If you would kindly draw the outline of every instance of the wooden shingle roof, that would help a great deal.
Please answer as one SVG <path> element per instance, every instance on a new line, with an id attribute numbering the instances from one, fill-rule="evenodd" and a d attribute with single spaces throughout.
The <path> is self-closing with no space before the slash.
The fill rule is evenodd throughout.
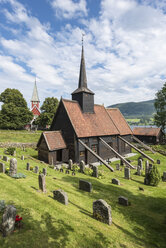
<path id="1" fill-rule="evenodd" d="M 121 113 L 119 109 L 117 108 L 108 108 L 106 109 L 110 117 L 116 126 L 119 131 L 120 135 L 127 135 L 132 134 L 132 131 L 129 126 L 124 117 Z"/>
<path id="2" fill-rule="evenodd" d="M 158 136 L 158 135 L 161 130 L 161 128 L 147 127 L 136 127 L 133 129 L 133 133 L 134 135 L 147 136 Z"/>
<path id="3" fill-rule="evenodd" d="M 66 100 L 64 99 L 62 100 L 69 117 L 78 138 L 79 137 L 85 137 L 113 135 L 115 135 L 119 134 L 119 132 L 109 115 L 107 111 L 104 106 L 100 105 L 94 105 L 94 113 L 83 113 L 77 101 Z"/>
<path id="4" fill-rule="evenodd" d="M 47 144 L 49 151 L 58 150 L 58 149 L 62 149 L 66 148 L 66 144 L 62 136 L 61 131 L 50 131 L 46 132 L 43 132 L 43 135 Z"/>

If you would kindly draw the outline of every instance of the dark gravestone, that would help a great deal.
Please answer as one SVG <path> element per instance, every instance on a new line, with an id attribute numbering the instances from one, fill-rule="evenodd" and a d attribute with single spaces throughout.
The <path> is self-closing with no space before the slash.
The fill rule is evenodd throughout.
<path id="1" fill-rule="evenodd" d="M 73 162 L 70 158 L 68 162 L 69 166 L 68 164 L 68 169 L 71 170 L 73 165 Z"/>
<path id="2" fill-rule="evenodd" d="M 22 154 L 21 159 L 22 160 L 24 160 L 24 156 Z"/>
<path id="3" fill-rule="evenodd" d="M 93 166 L 93 171 L 92 176 L 98 178 L 98 167 L 97 166 Z"/>
<path id="4" fill-rule="evenodd" d="M 44 192 L 46 192 L 46 188 L 45 175 L 43 174 L 39 174 L 38 178 L 39 182 L 39 189 Z"/>
<path id="5" fill-rule="evenodd" d="M 34 172 L 37 173 L 39 172 L 39 167 L 37 166 L 35 166 L 35 168 Z"/>
<path id="6" fill-rule="evenodd" d="M 1 231 L 2 231 L 4 237 L 8 235 L 12 232 L 14 231 L 15 224 L 16 212 L 16 208 L 14 206 L 10 205 L 9 205 L 5 207 L 4 213 L 2 217 Z"/>
<path id="7" fill-rule="evenodd" d="M 70 174 L 70 171 L 68 169 L 64 172 L 67 174 Z"/>
<path id="8" fill-rule="evenodd" d="M 122 165 L 123 167 L 124 163 L 123 160 L 120 160 L 120 165 Z"/>
<path id="9" fill-rule="evenodd" d="M 111 207 L 107 204 L 107 202 L 101 199 L 94 201 L 93 204 L 93 217 L 98 220 L 109 225 L 113 224 L 112 223 L 111 211 Z"/>
<path id="10" fill-rule="evenodd" d="M 126 167 L 124 169 L 124 175 L 125 179 L 130 179 L 130 168 Z"/>
<path id="11" fill-rule="evenodd" d="M 68 198 L 67 193 L 60 189 L 58 190 L 53 191 L 53 195 L 54 199 L 65 205 L 68 205 Z"/>
<path id="12" fill-rule="evenodd" d="M 140 168 L 141 171 L 143 168 L 143 160 L 142 159 L 138 159 L 138 165 Z"/>
<path id="13" fill-rule="evenodd" d="M 160 160 L 158 158 L 157 160 L 157 164 L 160 164 Z"/>
<path id="14" fill-rule="evenodd" d="M 17 174 L 17 160 L 15 158 L 11 158 L 13 159 L 10 159 L 10 166 L 9 175 L 12 176 L 16 174 Z"/>
<path id="15" fill-rule="evenodd" d="M 138 164 L 137 169 L 137 175 L 141 176 L 141 168 Z"/>
<path id="16" fill-rule="evenodd" d="M 116 170 L 120 170 L 120 164 L 116 164 Z"/>
<path id="17" fill-rule="evenodd" d="M 166 182 L 166 171 L 163 172 L 162 181 L 165 182 Z"/>
<path id="18" fill-rule="evenodd" d="M 8 162 L 9 158 L 7 156 L 3 156 L 3 160 L 6 162 Z"/>
<path id="19" fill-rule="evenodd" d="M 28 162 L 27 165 L 26 169 L 29 171 L 30 169 L 30 164 Z"/>
<path id="20" fill-rule="evenodd" d="M 60 172 L 63 172 L 63 168 L 60 168 Z"/>
<path id="21" fill-rule="evenodd" d="M 4 163 L 0 163 L 0 173 L 5 173 L 5 164 Z"/>
<path id="22" fill-rule="evenodd" d="M 72 176 L 75 176 L 76 175 L 74 171 L 72 172 Z"/>
<path id="23" fill-rule="evenodd" d="M 120 181 L 118 179 L 114 178 L 112 180 L 112 184 L 120 185 Z"/>
<path id="24" fill-rule="evenodd" d="M 47 168 L 43 168 L 43 174 L 46 175 L 47 175 Z"/>
<path id="25" fill-rule="evenodd" d="M 82 190 L 89 192 L 93 191 L 92 190 L 92 184 L 90 182 L 80 179 L 79 182 L 79 189 Z"/>
<path id="26" fill-rule="evenodd" d="M 120 196 L 118 199 L 119 204 L 126 206 L 128 206 L 129 205 L 128 200 L 129 199 L 123 196 Z"/>
<path id="27" fill-rule="evenodd" d="M 85 168 L 85 164 L 83 160 L 81 160 L 80 163 L 80 172 L 83 173 L 84 173 Z"/>

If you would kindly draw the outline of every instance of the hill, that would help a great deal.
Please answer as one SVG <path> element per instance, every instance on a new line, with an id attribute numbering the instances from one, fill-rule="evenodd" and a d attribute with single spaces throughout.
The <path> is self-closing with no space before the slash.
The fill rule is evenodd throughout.
<path id="1" fill-rule="evenodd" d="M 144 116 L 152 117 L 155 112 L 154 104 L 154 100 L 148 100 L 150 101 L 134 102 L 129 102 L 116 104 L 108 106 L 108 107 L 115 108 L 119 108 L 122 113 L 125 117 L 126 118 L 140 118 Z"/>

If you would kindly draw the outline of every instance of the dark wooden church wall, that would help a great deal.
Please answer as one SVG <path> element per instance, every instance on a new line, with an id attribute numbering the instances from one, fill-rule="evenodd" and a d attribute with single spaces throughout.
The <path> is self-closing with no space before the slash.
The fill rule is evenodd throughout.
<path id="1" fill-rule="evenodd" d="M 121 155 L 125 155 L 126 154 L 131 153 L 131 147 L 127 144 L 121 140 L 119 138 L 118 140 L 118 151 Z M 131 142 L 132 141 L 131 136 L 132 135 L 123 135 L 122 138 L 123 138 L 129 142 Z"/>
<path id="2" fill-rule="evenodd" d="M 53 121 L 53 122 L 50 129 L 52 130 L 50 131 L 57 130 L 61 130 L 63 137 L 67 145 L 67 147 L 69 150 L 69 159 L 73 159 L 71 160 L 75 161 L 74 141 L 74 130 L 69 119 L 65 109 L 63 103 L 61 102 Z"/>
<path id="3" fill-rule="evenodd" d="M 38 159 L 43 161 L 47 163 L 48 163 L 48 157 L 49 151 L 45 140 L 44 137 L 42 137 L 40 143 L 38 147 Z"/>

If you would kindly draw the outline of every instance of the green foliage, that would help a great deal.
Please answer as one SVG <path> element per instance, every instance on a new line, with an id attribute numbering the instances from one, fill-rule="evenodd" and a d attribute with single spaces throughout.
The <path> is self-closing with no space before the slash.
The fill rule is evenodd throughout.
<path id="1" fill-rule="evenodd" d="M 11 177 L 16 179 L 25 178 L 27 178 L 25 177 L 27 176 L 22 173 L 18 173 L 11 176 Z"/>
<path id="2" fill-rule="evenodd" d="M 98 179 L 104 179 L 105 178 L 104 173 L 104 171 L 103 170 L 99 170 L 98 173 Z"/>
<path id="3" fill-rule="evenodd" d="M 153 165 L 152 169 L 150 171 L 147 176 L 147 178 L 149 181 L 149 185 L 153 186 L 157 186 L 159 183 L 161 177 L 160 176 L 159 170 L 158 170 L 156 165 Z"/>
<path id="4" fill-rule="evenodd" d="M 86 167 L 84 171 L 84 174 L 87 175 L 92 176 L 93 172 L 94 171 L 90 168 L 88 168 Z"/>
<path id="5" fill-rule="evenodd" d="M 78 172 L 80 169 L 78 165 L 77 164 L 73 164 L 72 166 L 72 170 L 76 172 Z"/>
<path id="6" fill-rule="evenodd" d="M 14 153 L 16 150 L 16 148 L 14 147 L 8 147 L 6 150 L 6 154 L 10 155 L 14 155 Z"/>
<path id="7" fill-rule="evenodd" d="M 9 89 L 9 88 L 4 91 L 4 92 L 0 94 L 0 101 L 3 102 L 2 108 L 0 112 L 0 128 L 3 129 L 13 129 L 17 130 L 19 129 L 23 129 L 26 124 L 32 120 L 33 116 L 32 112 L 28 109 L 27 104 L 23 96 L 18 90 L 14 89 Z"/>
<path id="8" fill-rule="evenodd" d="M 58 103 L 59 103 L 57 98 L 53 97 L 47 97 L 49 98 L 45 98 L 45 99 L 42 106 L 41 107 L 41 111 L 42 111 L 39 117 L 37 118 L 35 123 L 39 125 L 40 126 L 45 128 L 47 126 L 45 125 L 50 125 L 52 122 L 52 120 L 57 109 L 58 105 Z"/>
<path id="9" fill-rule="evenodd" d="M 161 90 L 160 90 L 156 93 L 156 97 L 154 105 L 156 110 L 156 113 L 154 117 L 155 123 L 156 125 L 160 127 L 161 126 L 164 131 L 166 127 L 166 83 L 165 83 Z"/>
<path id="10" fill-rule="evenodd" d="M 2 212 L 4 210 L 5 206 L 5 201 L 4 200 L 0 200 L 0 212 Z"/>

